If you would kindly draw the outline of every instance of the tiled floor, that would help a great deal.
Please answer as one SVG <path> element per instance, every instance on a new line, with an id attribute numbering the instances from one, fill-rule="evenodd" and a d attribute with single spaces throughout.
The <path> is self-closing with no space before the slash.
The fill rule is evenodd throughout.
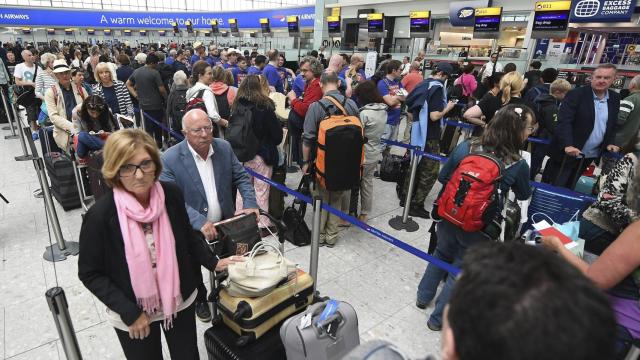
<path id="1" fill-rule="evenodd" d="M 44 296 L 46 289 L 57 285 L 64 288 L 69 304 L 69 308 L 83 357 L 87 359 L 122 359 L 123 355 L 112 327 L 105 322 L 104 306 L 87 291 L 77 278 L 77 256 L 54 264 L 43 260 L 42 255 L 49 242 L 43 200 L 34 198 L 31 192 L 39 187 L 32 162 L 16 162 L 13 157 L 21 154 L 18 140 L 4 140 L 9 131 L 0 131 L 0 192 L 9 199 L 10 204 L 0 203 L 0 345 L 0 359 L 66 359 Z M 361 340 L 384 338 L 398 345 L 411 357 L 423 357 L 427 354 L 439 354 L 440 334 L 426 329 L 426 320 L 430 310 L 418 310 L 415 306 L 415 291 L 427 263 L 353 226 L 342 231 L 338 245 L 332 249 L 320 248 L 318 288 L 322 295 L 349 302 L 357 310 Z M 388 219 L 401 213 L 395 193 L 395 185 L 375 180 L 374 211 L 369 222 L 373 226 L 423 250 L 427 248 L 429 221 L 417 219 L 421 229 L 413 233 L 392 230 L 388 224 Z M 63 235 L 67 241 L 77 241 L 81 222 L 81 210 L 65 212 L 56 204 Z M 286 256 L 308 270 L 310 247 L 298 248 L 286 243 Z M 199 343 L 201 358 L 206 359 L 203 336 L 208 324 L 198 322 Z M 295 189 L 299 176 L 295 174 L 286 179 L 288 187 Z M 311 225 L 311 209 L 306 220 Z M 169 357 L 165 346 L 165 358 Z"/>

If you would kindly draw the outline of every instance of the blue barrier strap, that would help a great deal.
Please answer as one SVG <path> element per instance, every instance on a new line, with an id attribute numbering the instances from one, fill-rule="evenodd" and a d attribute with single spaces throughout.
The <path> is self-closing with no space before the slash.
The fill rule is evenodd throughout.
<path id="1" fill-rule="evenodd" d="M 184 137 L 183 135 L 169 128 L 143 111 L 143 115 L 148 119 L 164 130 L 166 131 L 172 136 L 178 140 L 181 141 L 185 138 Z M 139 114 L 140 110 L 141 109 L 135 108 L 134 109 L 135 113 Z M 140 120 L 144 121 L 143 119 Z"/>
<path id="2" fill-rule="evenodd" d="M 433 160 L 438 161 L 443 163 L 447 161 L 447 157 L 435 154 L 427 153 L 420 150 L 419 147 L 399 142 L 386 139 L 381 139 L 381 141 L 390 145 L 401 147 L 410 150 L 415 151 L 418 156 L 423 156 Z"/>
<path id="3" fill-rule="evenodd" d="M 445 120 L 445 124 L 448 125 L 462 128 L 472 130 L 474 130 L 476 126 L 473 124 L 455 121 L 453 120 Z"/>
<path id="4" fill-rule="evenodd" d="M 533 137 L 529 137 L 527 140 L 528 142 L 541 144 L 544 145 L 548 145 L 552 142 L 550 140 L 546 139 L 537 138 Z"/>
<path id="5" fill-rule="evenodd" d="M 432 256 L 423 251 L 412 246 L 367 224 L 362 222 L 356 218 L 341 212 L 323 203 L 322 208 L 326 211 L 346 221 L 395 246 L 420 258 L 439 267 L 455 276 L 460 272 L 459 268 L 455 267 L 450 264 Z M 245 168 L 248 173 L 254 177 L 269 184 L 277 189 L 301 199 L 311 205 L 312 199 L 296 191 L 292 190 L 257 173 L 250 169 Z"/>

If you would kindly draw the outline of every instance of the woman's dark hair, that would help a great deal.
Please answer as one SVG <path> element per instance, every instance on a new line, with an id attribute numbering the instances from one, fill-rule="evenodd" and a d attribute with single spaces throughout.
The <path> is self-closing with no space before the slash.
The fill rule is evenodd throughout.
<path id="1" fill-rule="evenodd" d="M 111 62 L 111 61 L 108 55 L 104 54 L 99 56 L 99 62 L 102 62 L 107 63 Z"/>
<path id="2" fill-rule="evenodd" d="M 503 71 L 505 74 L 514 71 L 518 70 L 517 69 L 516 65 L 513 63 L 509 63 L 504 66 L 504 70 Z"/>
<path id="3" fill-rule="evenodd" d="M 503 72 L 497 72 L 495 73 L 494 73 L 489 77 L 485 80 L 486 82 L 487 89 L 491 89 L 495 87 L 499 87 L 500 83 L 501 80 L 505 73 Z"/>
<path id="4" fill-rule="evenodd" d="M 532 125 L 536 123 L 536 119 L 534 113 L 528 106 L 519 104 L 511 104 L 503 107 L 496 112 L 489 124 L 479 139 L 473 141 L 471 145 L 481 145 L 484 151 L 493 153 L 507 164 L 513 163 L 521 158 L 519 153 L 523 146 L 522 134 L 527 126 L 527 119 L 530 118 Z"/>
<path id="5" fill-rule="evenodd" d="M 85 127 L 90 131 L 97 131 L 101 129 L 105 129 L 105 131 L 111 132 L 116 129 L 115 122 L 108 106 L 103 99 L 103 98 L 97 95 L 91 95 L 85 99 L 81 107 L 80 114 L 80 120 Z M 99 109 L 100 115 L 98 119 L 99 127 L 97 127 L 95 122 L 88 112 L 89 108 Z"/>
<path id="6" fill-rule="evenodd" d="M 130 63 L 130 57 L 123 53 L 120 53 L 117 58 L 118 63 L 119 63 L 122 65 L 129 65 Z"/>
<path id="7" fill-rule="evenodd" d="M 79 67 L 73 67 L 71 71 L 71 76 L 74 77 L 80 72 L 82 72 L 84 75 L 84 69 L 83 69 Z"/>
<path id="8" fill-rule="evenodd" d="M 199 60 L 193 65 L 192 72 L 192 79 L 191 83 L 194 84 L 199 80 L 200 76 L 204 75 L 206 71 L 206 69 L 211 66 L 204 60 Z"/>
<path id="9" fill-rule="evenodd" d="M 258 75 L 248 75 L 239 85 L 235 100 L 232 106 L 232 113 L 235 112 L 240 99 L 242 99 L 254 105 L 259 108 L 269 110 L 275 110 L 275 105 L 263 88 Z"/>
<path id="10" fill-rule="evenodd" d="M 358 105 L 362 107 L 363 106 L 374 103 L 384 103 L 384 99 L 379 92 L 376 84 L 372 81 L 366 81 L 361 83 L 355 88 L 354 93 L 358 101 Z"/>
<path id="11" fill-rule="evenodd" d="M 468 63 L 468 64 L 464 66 L 463 71 L 465 74 L 469 74 L 472 73 L 475 67 L 476 66 L 471 63 Z"/>

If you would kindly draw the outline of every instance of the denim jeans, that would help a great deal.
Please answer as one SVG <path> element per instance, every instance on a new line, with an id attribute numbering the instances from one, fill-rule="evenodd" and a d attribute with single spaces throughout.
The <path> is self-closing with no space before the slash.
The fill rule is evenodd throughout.
<path id="1" fill-rule="evenodd" d="M 590 221 L 584 218 L 580 218 L 580 226 L 579 237 L 585 240 L 585 250 L 595 255 L 601 255 L 604 250 L 616 239 L 617 236 L 596 225 Z"/>
<path id="2" fill-rule="evenodd" d="M 90 151 L 94 151 L 102 149 L 104 145 L 104 141 L 100 137 L 96 135 L 92 135 L 85 131 L 78 132 L 78 142 L 76 152 L 78 157 L 85 158 Z"/>
<path id="3" fill-rule="evenodd" d="M 394 125 L 386 124 L 385 129 L 380 139 L 384 139 L 393 141 L 397 141 L 399 126 L 398 124 Z M 380 144 L 380 151 L 383 152 L 388 150 L 386 149 L 390 149 L 387 144 L 383 140 Z"/>
<path id="4" fill-rule="evenodd" d="M 479 232 L 470 233 L 464 231 L 446 220 L 444 220 L 437 224 L 436 230 L 438 241 L 434 256 L 459 268 L 462 263 L 462 258 L 467 248 L 485 241 L 490 241 L 486 237 Z M 446 271 L 431 263 L 430 262 L 420 282 L 417 293 L 417 299 L 419 303 L 426 304 L 430 302 L 434 299 L 439 284 L 447 273 Z M 436 300 L 435 307 L 429 319 L 429 323 L 438 326 L 442 326 L 443 320 L 442 320 L 444 308 L 448 301 L 456 280 L 454 276 L 448 276 L 440 294 Z"/>

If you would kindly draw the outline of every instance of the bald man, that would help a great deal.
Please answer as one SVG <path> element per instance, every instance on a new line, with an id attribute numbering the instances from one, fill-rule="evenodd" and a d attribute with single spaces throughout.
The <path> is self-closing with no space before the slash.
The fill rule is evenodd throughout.
<path id="1" fill-rule="evenodd" d="M 259 212 L 251 178 L 237 158 L 228 142 L 212 137 L 213 126 L 207 114 L 198 108 L 186 113 L 181 121 L 185 140 L 170 148 L 162 155 L 163 169 L 159 180 L 173 182 L 184 192 L 185 206 L 193 229 L 202 232 L 206 239 L 211 240 L 215 239 L 217 234 L 213 223 L 235 216 L 235 209 L 233 188 L 237 188 L 243 200 L 244 213 L 255 213 L 258 218 Z M 211 320 L 211 315 L 206 298 L 206 289 L 201 280 L 196 301 L 196 314 L 201 321 L 206 322 Z"/>
<path id="2" fill-rule="evenodd" d="M 39 107 L 40 105 L 35 96 L 35 77 L 37 73 L 37 67 L 34 62 L 35 58 L 30 50 L 23 50 L 21 53 L 24 62 L 17 65 L 14 70 L 14 76 L 16 85 L 22 86 L 24 90 L 29 92 L 21 96 L 18 93 L 18 103 L 26 108 L 27 114 L 27 118 L 33 132 L 37 131 L 37 120 Z"/>

